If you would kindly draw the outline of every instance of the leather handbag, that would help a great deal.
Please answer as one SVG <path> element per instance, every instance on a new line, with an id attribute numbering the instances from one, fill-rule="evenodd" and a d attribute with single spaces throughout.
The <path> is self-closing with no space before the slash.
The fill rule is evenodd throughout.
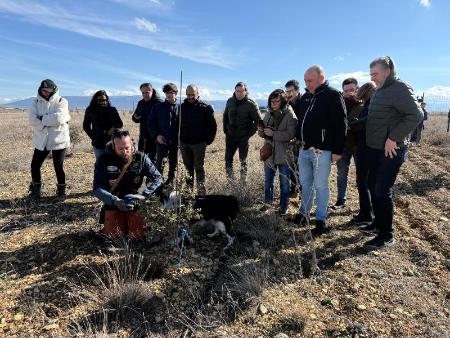
<path id="1" fill-rule="evenodd" d="M 263 161 L 267 160 L 272 154 L 273 149 L 271 143 L 266 142 L 260 149 L 260 160 Z"/>

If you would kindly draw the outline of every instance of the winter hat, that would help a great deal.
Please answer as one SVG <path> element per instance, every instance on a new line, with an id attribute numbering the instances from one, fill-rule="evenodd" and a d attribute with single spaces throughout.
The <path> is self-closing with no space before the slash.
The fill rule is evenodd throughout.
<path id="1" fill-rule="evenodd" d="M 50 79 L 46 79 L 41 82 L 40 89 L 50 89 L 54 91 L 58 88 L 57 87 L 55 83 L 51 80 Z"/>

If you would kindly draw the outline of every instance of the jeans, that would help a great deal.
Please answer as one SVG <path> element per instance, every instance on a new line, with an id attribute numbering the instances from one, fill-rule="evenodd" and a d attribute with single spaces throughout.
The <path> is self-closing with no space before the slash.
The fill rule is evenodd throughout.
<path id="1" fill-rule="evenodd" d="M 194 179 L 194 173 L 196 176 L 197 186 L 204 186 L 205 176 L 204 163 L 206 147 L 206 143 L 195 144 L 191 144 L 181 143 L 181 153 L 184 165 L 190 177 L 187 182 L 190 187 L 193 187 Z"/>
<path id="2" fill-rule="evenodd" d="M 226 162 L 226 172 L 228 177 L 231 178 L 234 176 L 233 171 L 233 157 L 237 150 L 239 151 L 239 157 L 241 164 L 240 175 L 241 173 L 241 178 L 245 178 L 247 171 L 247 159 L 249 147 L 249 137 L 235 138 L 226 135 L 225 161 L 225 162 Z"/>
<path id="3" fill-rule="evenodd" d="M 280 210 L 284 212 L 287 210 L 289 203 L 290 186 L 289 181 L 290 169 L 288 164 L 276 165 L 270 165 L 266 163 L 264 164 L 265 186 L 265 203 L 272 203 L 273 199 L 274 183 L 274 179 L 277 168 L 279 172 L 280 190 Z"/>
<path id="4" fill-rule="evenodd" d="M 164 168 L 165 164 L 165 159 L 168 158 L 169 166 L 168 176 L 168 180 L 172 180 L 175 178 L 178 156 L 178 148 L 176 144 L 157 144 L 156 167 L 161 174 L 163 175 Z"/>
<path id="5" fill-rule="evenodd" d="M 348 174 L 351 160 L 353 154 L 347 151 L 345 149 L 340 160 L 336 162 L 337 170 L 337 200 L 345 200 L 346 198 L 348 178 Z"/>
<path id="6" fill-rule="evenodd" d="M 298 163 L 300 183 L 302 187 L 302 199 L 299 212 L 305 216 L 309 216 L 314 198 L 315 194 L 317 206 L 316 215 L 317 220 L 327 220 L 327 211 L 329 199 L 329 189 L 328 182 L 331 169 L 331 151 L 321 151 L 320 153 L 316 153 L 310 150 L 300 150 Z"/>
<path id="7" fill-rule="evenodd" d="M 41 167 L 50 152 L 49 150 L 44 150 L 42 151 L 35 148 L 34 151 L 31 163 L 31 170 L 32 182 L 37 183 L 41 183 Z M 52 158 L 58 184 L 65 184 L 65 174 L 63 166 L 65 155 L 65 149 L 61 149 L 59 150 L 52 150 Z"/>
<path id="8" fill-rule="evenodd" d="M 396 150 L 397 154 L 393 159 L 384 155 L 384 150 L 375 149 L 368 147 L 369 176 L 368 180 L 375 217 L 374 222 L 379 231 L 379 235 L 386 238 L 392 237 L 393 227 L 392 228 L 394 208 L 392 196 L 392 188 L 395 182 L 397 175 L 402 164 L 407 159 L 408 146 L 403 145 Z"/>
<path id="9" fill-rule="evenodd" d="M 93 150 L 96 160 L 98 160 L 98 159 L 101 155 L 105 153 L 105 148 L 95 148 L 94 146 Z"/>
<path id="10" fill-rule="evenodd" d="M 358 190 L 359 198 L 359 204 L 360 208 L 359 215 L 367 219 L 373 219 L 373 210 L 369 188 L 368 182 L 369 172 L 368 149 L 365 142 L 365 132 L 359 141 L 357 138 L 357 147 L 355 156 L 356 174 L 356 181 Z"/>

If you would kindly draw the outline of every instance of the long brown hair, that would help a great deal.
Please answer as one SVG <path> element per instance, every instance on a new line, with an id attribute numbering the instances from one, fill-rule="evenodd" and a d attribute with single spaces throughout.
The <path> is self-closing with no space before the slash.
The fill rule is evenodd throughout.
<path id="1" fill-rule="evenodd" d="M 357 100 L 361 100 L 364 103 L 368 101 L 366 100 L 369 100 L 373 94 L 376 88 L 376 84 L 372 81 L 370 81 L 366 83 L 359 88 L 356 95 Z"/>

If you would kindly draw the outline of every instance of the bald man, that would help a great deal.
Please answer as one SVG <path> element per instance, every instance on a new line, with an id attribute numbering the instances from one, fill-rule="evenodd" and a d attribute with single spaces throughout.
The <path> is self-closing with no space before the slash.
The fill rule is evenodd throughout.
<path id="1" fill-rule="evenodd" d="M 301 143 L 298 163 L 300 183 L 302 187 L 302 200 L 299 212 L 293 220 L 298 224 L 304 224 L 309 221 L 309 217 L 315 195 L 317 205 L 314 235 L 320 235 L 329 231 L 326 221 L 329 196 L 329 187 L 328 182 L 331 169 L 331 163 L 339 160 L 343 151 L 346 132 L 346 111 L 343 98 L 339 91 L 329 86 L 323 68 L 319 65 L 313 65 L 305 72 L 304 79 L 306 86 L 306 91 L 300 99 L 300 113 L 297 134 L 297 138 Z"/>

